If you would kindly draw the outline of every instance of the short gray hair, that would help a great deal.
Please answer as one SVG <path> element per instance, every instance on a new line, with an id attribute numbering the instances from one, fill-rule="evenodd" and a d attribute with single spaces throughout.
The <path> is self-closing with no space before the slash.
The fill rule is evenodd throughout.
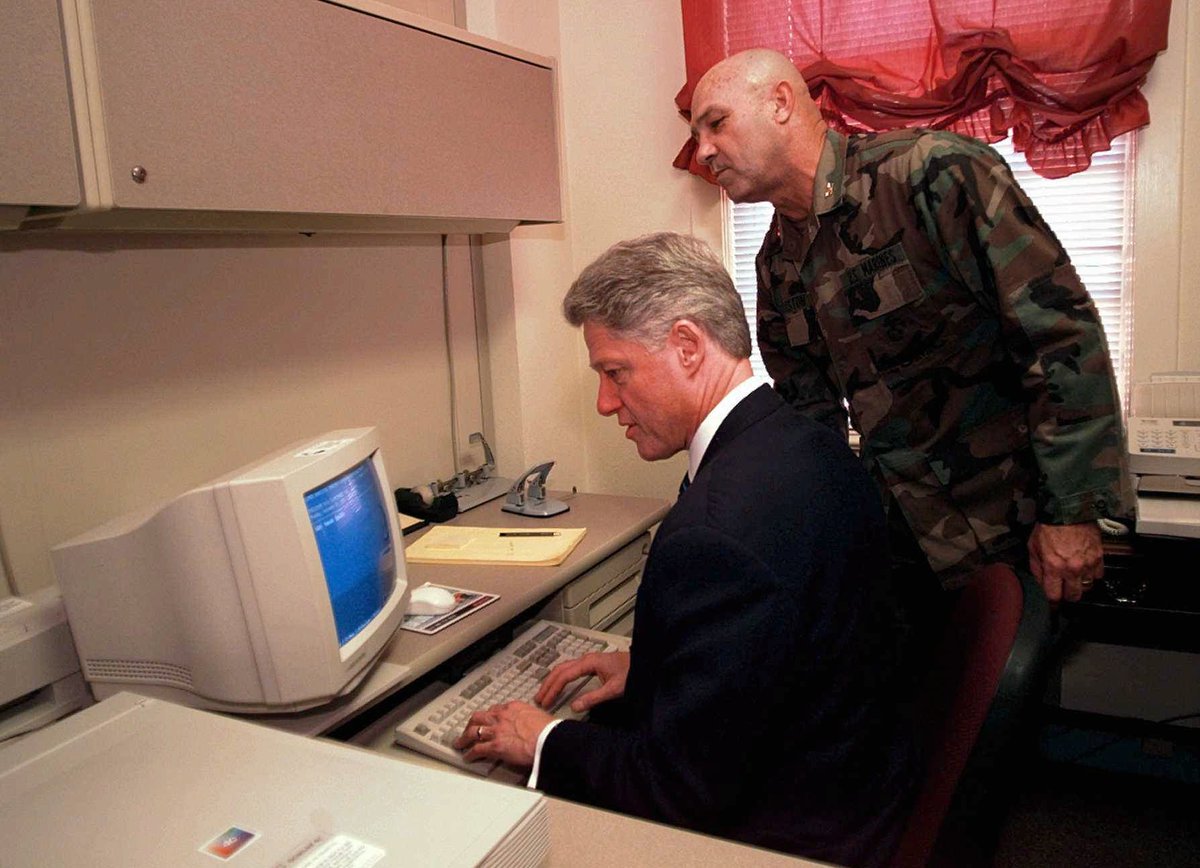
<path id="1" fill-rule="evenodd" d="M 563 301 L 563 313 L 570 325 L 579 326 L 590 320 L 614 334 L 655 349 L 661 346 L 674 322 L 682 318 L 694 321 L 726 352 L 737 359 L 749 358 L 751 347 L 749 330 L 742 302 L 724 265 L 705 243 L 691 236 L 665 232 L 642 236 L 613 245 L 579 274 Z"/>

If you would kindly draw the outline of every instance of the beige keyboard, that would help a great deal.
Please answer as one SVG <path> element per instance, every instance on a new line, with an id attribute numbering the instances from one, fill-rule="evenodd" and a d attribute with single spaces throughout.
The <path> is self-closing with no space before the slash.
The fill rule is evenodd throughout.
<path id="1" fill-rule="evenodd" d="M 512 700 L 531 702 L 545 676 L 556 664 L 593 652 L 629 650 L 628 637 L 542 620 L 534 622 L 508 644 L 397 726 L 395 730 L 395 743 L 460 768 L 486 776 L 498 765 L 492 761 L 464 762 L 462 753 L 451 746 L 474 711 Z M 598 685 L 598 679 L 586 678 L 568 685 L 549 712 L 560 718 L 578 719 L 584 716 L 571 710 L 569 702 L 582 691 Z"/>

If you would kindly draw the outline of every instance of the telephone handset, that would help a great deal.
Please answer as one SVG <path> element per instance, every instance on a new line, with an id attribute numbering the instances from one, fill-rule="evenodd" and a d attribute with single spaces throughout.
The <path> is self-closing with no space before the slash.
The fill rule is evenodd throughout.
<path id="1" fill-rule="evenodd" d="M 546 497 L 546 481 L 551 468 L 555 462 L 549 461 L 532 467 L 516 479 L 509 491 L 502 509 L 507 512 L 534 517 L 548 517 L 568 511 L 569 507 L 565 502 Z"/>

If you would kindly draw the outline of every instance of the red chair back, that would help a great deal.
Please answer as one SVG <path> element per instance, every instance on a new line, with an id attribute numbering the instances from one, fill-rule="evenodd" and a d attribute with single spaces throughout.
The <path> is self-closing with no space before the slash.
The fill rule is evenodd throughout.
<path id="1" fill-rule="evenodd" d="M 926 760 L 923 782 L 892 864 L 898 868 L 916 868 L 928 863 L 969 761 L 997 755 L 1012 735 L 1016 708 L 1026 700 L 1049 646 L 1049 619 L 1047 603 L 1031 577 L 1023 580 L 1006 564 L 992 564 L 982 569 L 958 595 L 932 671 L 917 705 L 917 728 Z"/>

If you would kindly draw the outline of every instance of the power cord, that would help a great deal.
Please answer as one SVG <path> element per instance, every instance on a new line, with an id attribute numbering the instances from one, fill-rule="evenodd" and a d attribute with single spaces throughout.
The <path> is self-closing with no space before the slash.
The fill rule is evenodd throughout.
<path id="1" fill-rule="evenodd" d="M 1102 535 L 1114 538 L 1129 536 L 1131 533 L 1129 526 L 1113 519 L 1102 517 L 1095 520 L 1101 531 Z"/>

